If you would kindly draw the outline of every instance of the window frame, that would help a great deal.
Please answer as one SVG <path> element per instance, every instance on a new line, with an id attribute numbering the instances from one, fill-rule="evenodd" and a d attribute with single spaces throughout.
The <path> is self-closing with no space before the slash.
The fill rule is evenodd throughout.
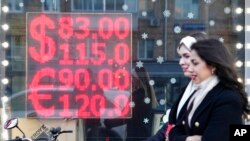
<path id="1" fill-rule="evenodd" d="M 153 46 L 155 44 L 155 40 L 153 39 L 149 39 L 143 40 L 145 39 L 140 39 L 138 43 L 137 49 L 137 53 L 138 59 L 145 60 L 153 60 L 154 58 L 154 46 L 150 47 L 152 48 L 150 48 L 149 44 L 150 46 L 152 42 Z M 140 46 L 141 48 L 141 43 L 143 43 L 143 49 L 144 47 L 143 53 L 144 51 L 143 56 L 140 56 L 140 51 L 141 53 Z M 152 57 L 149 57 L 148 50 L 150 49 L 148 48 L 152 49 Z"/>
<path id="2" fill-rule="evenodd" d="M 42 10 L 42 11 L 55 12 L 59 12 L 60 10 L 60 0 L 43 0 L 43 2 L 41 2 L 42 8 L 41 6 Z M 48 10 L 45 9 L 45 5 L 47 2 L 48 6 Z M 55 5 L 56 9 L 54 10 L 53 8 Z"/>
<path id="3" fill-rule="evenodd" d="M 124 9 L 118 10 L 117 11 L 116 4 L 116 2 L 119 0 L 112 0 L 114 1 L 113 6 L 114 7 L 113 10 L 107 10 L 107 0 L 91 0 L 87 2 L 89 2 L 91 3 L 87 5 L 91 5 L 90 9 L 85 9 L 83 3 L 84 0 L 79 0 L 79 1 L 81 4 L 81 8 L 77 9 L 74 7 L 75 3 L 74 5 L 75 0 L 72 0 L 71 3 L 71 7 L 72 11 L 91 11 L 93 12 L 100 11 L 104 12 L 102 11 L 115 12 L 128 12 L 137 13 L 138 9 L 138 0 L 135 0 L 135 3 L 132 4 L 136 4 L 135 9 L 129 9 L 126 11 L 122 10 Z M 95 4 L 99 2 L 102 2 L 102 9 L 96 9 Z M 124 4 L 127 4 L 129 0 L 123 0 Z"/>
<path id="4" fill-rule="evenodd" d="M 20 13 L 24 12 L 24 0 L 8 0 L 7 3 L 7 4 L 10 9 L 9 8 L 9 13 Z M 20 8 L 20 10 L 16 9 L 16 5 L 18 5 Z M 23 3 L 23 5 L 21 8 L 20 3 Z"/>

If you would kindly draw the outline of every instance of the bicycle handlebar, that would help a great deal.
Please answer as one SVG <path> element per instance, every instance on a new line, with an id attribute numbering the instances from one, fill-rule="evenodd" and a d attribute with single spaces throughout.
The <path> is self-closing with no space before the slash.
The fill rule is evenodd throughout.
<path id="1" fill-rule="evenodd" d="M 30 139 L 24 138 L 20 138 L 18 137 L 14 139 L 4 140 L 7 141 L 32 141 Z"/>
<path id="2" fill-rule="evenodd" d="M 73 133 L 73 131 L 71 130 L 64 130 L 66 131 L 62 131 L 58 134 L 69 133 Z"/>
<path id="3" fill-rule="evenodd" d="M 56 141 L 56 140 L 60 134 L 67 133 L 71 133 L 74 131 L 70 130 L 66 130 L 60 131 L 59 129 L 59 132 L 55 133 L 57 132 L 51 132 L 52 134 L 51 139 L 50 137 L 51 141 Z"/>

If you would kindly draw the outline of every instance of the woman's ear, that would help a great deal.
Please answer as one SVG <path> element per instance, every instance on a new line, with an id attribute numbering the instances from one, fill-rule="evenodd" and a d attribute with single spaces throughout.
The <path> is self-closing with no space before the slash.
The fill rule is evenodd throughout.
<path id="1" fill-rule="evenodd" d="M 212 67 L 211 72 L 213 74 L 215 74 L 216 68 L 214 67 Z"/>

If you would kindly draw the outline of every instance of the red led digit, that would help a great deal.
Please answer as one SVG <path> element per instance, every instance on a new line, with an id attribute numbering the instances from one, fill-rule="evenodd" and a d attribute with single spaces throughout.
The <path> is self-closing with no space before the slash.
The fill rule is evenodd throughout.
<path id="1" fill-rule="evenodd" d="M 77 17 L 76 20 L 76 24 L 77 26 L 75 27 L 79 27 L 80 31 L 79 29 L 79 33 L 78 33 L 77 29 L 75 34 L 78 39 L 85 39 L 89 34 L 89 26 L 90 22 L 88 18 L 86 17 Z"/>
<path id="2" fill-rule="evenodd" d="M 105 61 L 106 57 L 105 49 L 106 45 L 107 44 L 99 42 L 96 42 L 92 43 L 92 45 L 91 50 L 93 55 L 94 55 L 91 59 L 92 63 L 95 65 L 99 65 L 103 63 Z"/>
<path id="3" fill-rule="evenodd" d="M 77 116 L 80 117 L 89 117 L 90 115 L 90 111 L 89 113 L 88 108 L 89 104 L 91 104 L 87 95 L 83 94 L 78 94 L 75 98 L 76 102 L 78 103 L 80 100 L 80 105 L 77 112 L 76 113 Z"/>
<path id="4" fill-rule="evenodd" d="M 87 55 L 86 51 L 86 47 L 85 43 L 80 43 L 76 45 L 76 49 L 79 54 L 78 60 L 76 60 L 76 64 L 79 65 L 88 65 L 89 61 L 89 60 L 86 59 L 86 53 Z"/>
<path id="5" fill-rule="evenodd" d="M 70 56 L 70 51 L 69 47 L 70 49 L 69 44 L 63 43 L 65 44 L 60 45 L 60 47 L 59 47 L 63 52 L 63 56 L 62 60 L 59 60 L 59 63 L 63 65 L 68 65 L 73 64 L 73 60 L 71 60 L 69 54 Z"/>
<path id="6" fill-rule="evenodd" d="M 113 76 L 112 71 L 108 69 L 102 69 L 100 70 L 99 71 L 97 77 L 99 87 L 103 89 L 110 89 L 112 87 L 112 83 L 113 79 L 112 80 Z"/>
<path id="7" fill-rule="evenodd" d="M 130 54 L 129 46 L 127 44 L 123 43 L 119 43 L 115 46 L 114 51 L 114 57 L 117 64 L 122 65 L 126 64 L 129 60 L 130 58 L 129 54 Z"/>
<path id="8" fill-rule="evenodd" d="M 107 17 L 103 17 L 99 20 L 98 29 L 99 27 L 98 32 L 99 36 L 104 39 L 108 39 L 112 36 L 113 32 L 113 22 L 111 18 Z"/>
<path id="9" fill-rule="evenodd" d="M 62 117 L 72 117 L 72 112 L 70 112 L 69 108 L 70 110 L 69 95 L 67 94 L 63 94 L 65 95 L 61 95 L 59 98 L 59 100 L 62 104 L 62 108 L 63 106 L 62 111 L 59 112 L 59 115 Z"/>
<path id="10" fill-rule="evenodd" d="M 116 96 L 114 100 L 114 107 L 115 105 L 114 109 L 116 114 L 121 117 L 126 116 L 129 112 L 130 111 L 129 104 L 129 100 L 128 96 L 119 94 L 119 95 Z"/>
<path id="11" fill-rule="evenodd" d="M 42 69 L 37 71 L 29 87 L 30 94 L 28 94 L 28 100 L 30 100 L 35 111 L 41 116 L 47 117 L 50 116 L 54 115 L 55 110 L 55 106 L 53 105 L 50 106 L 46 105 L 42 105 L 41 102 L 44 101 L 48 101 L 52 99 L 52 95 L 51 94 L 37 93 L 40 89 L 43 90 L 41 89 L 53 90 L 54 86 L 51 84 L 43 85 L 39 84 L 40 80 L 41 80 L 46 77 L 48 77 L 54 79 L 55 77 L 55 70 L 50 68 L 44 68 Z"/>
<path id="12" fill-rule="evenodd" d="M 58 32 L 59 36 L 63 39 L 67 39 L 71 38 L 71 37 L 73 34 L 73 28 L 72 30 L 73 25 L 73 21 L 71 17 L 67 16 L 64 16 L 60 18 L 58 22 L 59 26 Z"/>
<path id="13" fill-rule="evenodd" d="M 68 69 L 63 69 L 58 72 L 58 76 L 59 82 L 61 83 L 61 87 L 60 85 L 59 89 L 63 90 L 73 87 L 73 75 L 72 70 Z"/>
<path id="14" fill-rule="evenodd" d="M 130 80 L 130 75 L 127 70 L 123 69 L 119 69 L 115 72 L 115 76 L 116 76 L 114 80 L 114 84 L 118 89 L 123 90 L 127 89 L 129 88 Z"/>
<path id="15" fill-rule="evenodd" d="M 76 88 L 82 91 L 89 87 L 91 80 L 91 78 L 89 72 L 85 69 L 78 69 L 77 71 L 76 69 L 74 80 L 75 78 L 75 84 Z"/>
<path id="16" fill-rule="evenodd" d="M 40 43 L 40 48 L 33 46 L 29 46 L 29 54 L 31 58 L 38 62 L 43 63 L 47 62 L 53 58 L 56 51 L 55 41 L 54 41 L 52 37 L 46 35 L 46 29 L 55 29 L 55 26 L 53 20 L 51 20 L 48 16 L 44 15 L 42 15 L 35 18 L 31 21 L 29 29 L 31 37 Z"/>
<path id="17" fill-rule="evenodd" d="M 115 35 L 120 39 L 123 39 L 127 37 L 129 34 L 130 27 L 128 19 L 123 17 L 119 17 L 121 18 L 117 18 L 115 21 L 114 26 Z"/>
<path id="18" fill-rule="evenodd" d="M 91 105 L 90 104 L 91 108 L 90 106 L 91 111 L 95 117 L 100 117 L 103 113 L 105 109 L 105 100 L 103 96 L 96 94 L 92 96 L 90 101 Z"/>

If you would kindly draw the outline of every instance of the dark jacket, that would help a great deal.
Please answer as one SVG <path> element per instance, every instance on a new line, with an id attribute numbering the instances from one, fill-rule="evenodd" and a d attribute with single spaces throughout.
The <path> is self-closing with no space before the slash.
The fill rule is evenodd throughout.
<path id="1" fill-rule="evenodd" d="M 229 141 L 229 126 L 233 124 L 242 124 L 242 119 L 241 117 L 243 112 L 242 109 L 241 99 L 238 92 L 231 89 L 227 88 L 221 83 L 219 83 L 210 91 L 197 108 L 192 117 L 191 122 L 191 126 L 190 128 L 184 118 L 177 122 L 175 127 L 171 131 L 169 135 L 169 141 L 185 141 L 187 136 L 196 135 L 202 135 L 202 141 Z"/>

